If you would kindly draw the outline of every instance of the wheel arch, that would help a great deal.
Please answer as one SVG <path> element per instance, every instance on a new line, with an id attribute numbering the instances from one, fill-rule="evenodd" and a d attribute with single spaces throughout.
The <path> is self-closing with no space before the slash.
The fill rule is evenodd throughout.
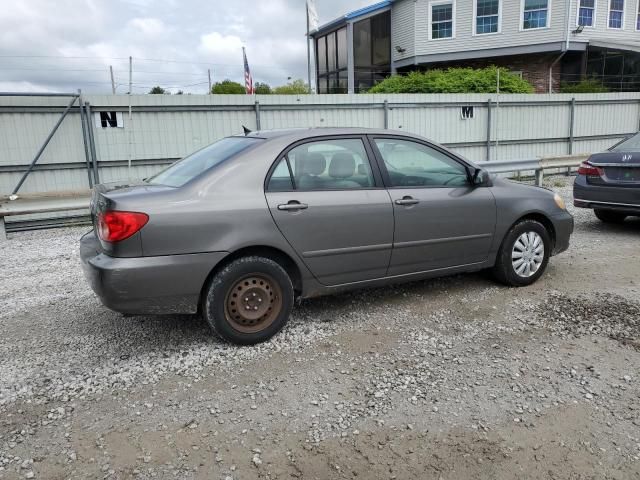
<path id="1" fill-rule="evenodd" d="M 258 256 L 268 258 L 279 264 L 286 272 L 289 276 L 293 285 L 295 296 L 299 296 L 302 292 L 303 288 L 302 281 L 302 274 L 299 267 L 293 258 L 285 252 L 275 247 L 264 245 L 258 245 L 256 246 L 250 246 L 241 248 L 232 252 L 212 268 L 201 288 L 200 297 L 198 308 L 200 310 L 201 306 L 206 290 L 212 279 L 217 273 L 230 263 L 239 258 L 250 256 Z"/>
<path id="2" fill-rule="evenodd" d="M 555 227 L 553 223 L 549 217 L 542 212 L 534 211 L 535 212 L 530 212 L 524 215 L 519 218 L 511 225 L 507 231 L 509 231 L 518 223 L 525 220 L 534 220 L 543 225 L 549 234 L 552 243 L 550 251 L 553 252 L 555 247 L 556 239 L 556 232 Z"/>

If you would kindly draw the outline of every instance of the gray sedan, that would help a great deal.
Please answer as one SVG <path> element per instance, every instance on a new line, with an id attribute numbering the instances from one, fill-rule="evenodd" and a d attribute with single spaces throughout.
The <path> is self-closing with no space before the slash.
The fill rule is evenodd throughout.
<path id="1" fill-rule="evenodd" d="M 91 206 L 95 229 L 81 238 L 81 258 L 87 279 L 106 307 L 128 314 L 200 313 L 219 336 L 234 343 L 251 344 L 269 339 L 285 325 L 296 297 L 306 298 L 351 289 L 376 286 L 490 268 L 498 281 L 515 287 L 533 284 L 545 271 L 549 257 L 567 249 L 574 222 L 560 197 L 547 190 L 491 177 L 486 171 L 441 146 L 420 137 L 387 130 L 351 129 L 299 129 L 256 132 L 225 138 L 177 162 L 138 185 L 101 184 L 94 189 Z"/>

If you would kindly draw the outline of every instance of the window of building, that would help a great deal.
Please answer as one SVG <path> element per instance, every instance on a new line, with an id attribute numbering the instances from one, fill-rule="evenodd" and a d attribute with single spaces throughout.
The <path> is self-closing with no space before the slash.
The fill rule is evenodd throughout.
<path id="1" fill-rule="evenodd" d="M 482 34 L 495 33 L 499 32 L 500 16 L 500 0 L 475 0 L 475 34 Z"/>
<path id="2" fill-rule="evenodd" d="M 347 32 L 346 28 L 342 28 L 336 32 L 337 39 L 338 69 L 347 69 Z"/>
<path id="3" fill-rule="evenodd" d="M 608 27 L 614 29 L 623 29 L 624 7 L 624 0 L 609 0 L 609 14 Z"/>
<path id="4" fill-rule="evenodd" d="M 638 2 L 638 9 L 636 17 L 636 30 L 640 30 L 640 2 Z"/>
<path id="5" fill-rule="evenodd" d="M 326 74 L 327 70 L 326 45 L 326 37 L 322 37 L 317 40 L 317 59 L 318 73 L 321 75 Z"/>
<path id="6" fill-rule="evenodd" d="M 452 1 L 446 1 L 444 2 L 435 2 L 430 4 L 431 23 L 430 36 L 431 39 L 453 38 L 455 34 L 454 31 L 454 5 Z"/>
<path id="7" fill-rule="evenodd" d="M 591 27 L 595 26 L 595 14 L 596 0 L 579 0 L 578 18 L 577 23 L 580 26 Z"/>
<path id="8" fill-rule="evenodd" d="M 390 33 L 391 25 L 390 12 L 388 11 L 360 21 L 353 24 L 354 73 L 355 91 L 360 92 L 365 91 L 391 74 L 391 38 Z"/>
<path id="9" fill-rule="evenodd" d="M 549 7 L 549 0 L 524 0 L 523 15 L 523 29 L 531 29 L 544 28 L 548 27 Z"/>
<path id="10" fill-rule="evenodd" d="M 343 74 L 346 78 L 347 64 L 347 43 L 346 27 L 345 27 L 316 39 L 317 69 L 317 89 L 318 93 L 347 93 L 347 86 L 342 84 L 339 79 Z"/>

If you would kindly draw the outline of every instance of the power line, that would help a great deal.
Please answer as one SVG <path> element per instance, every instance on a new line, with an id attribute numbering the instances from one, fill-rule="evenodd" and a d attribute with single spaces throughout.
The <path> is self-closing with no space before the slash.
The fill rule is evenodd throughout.
<path id="1" fill-rule="evenodd" d="M 54 59 L 81 59 L 104 60 L 128 60 L 128 57 L 111 57 L 89 56 L 75 56 L 53 55 L 0 55 L 0 58 L 31 59 L 31 58 Z M 223 67 L 236 67 L 238 64 L 226 64 L 207 62 L 167 59 L 158 59 L 134 57 L 135 62 L 144 61 L 148 62 L 171 63 L 183 64 L 204 65 Z M 282 69 L 282 68 L 274 65 L 252 64 L 254 67 L 278 69 Z"/>

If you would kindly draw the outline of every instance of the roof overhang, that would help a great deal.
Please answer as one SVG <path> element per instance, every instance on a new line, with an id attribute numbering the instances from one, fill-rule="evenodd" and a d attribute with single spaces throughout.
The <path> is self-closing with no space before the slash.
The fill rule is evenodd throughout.
<path id="1" fill-rule="evenodd" d="M 310 36 L 314 38 L 337 29 L 349 23 L 366 18 L 391 9 L 392 0 L 385 0 L 362 8 L 348 13 L 321 26 L 317 29 L 310 32 Z"/>
<path id="2" fill-rule="evenodd" d="M 394 67 L 399 68 L 415 65 L 485 58 L 531 54 L 536 53 L 559 53 L 565 51 L 566 47 L 566 42 L 549 42 L 551 43 L 535 44 L 507 47 L 502 47 L 490 49 L 473 50 L 414 56 L 394 61 Z M 569 51 L 585 51 L 587 48 L 587 42 L 570 42 Z"/>
<path id="3" fill-rule="evenodd" d="M 589 42 L 589 46 L 593 47 L 610 49 L 613 50 L 619 50 L 636 52 L 640 53 L 640 42 L 627 41 L 621 42 L 616 40 L 606 39 L 590 39 Z"/>

